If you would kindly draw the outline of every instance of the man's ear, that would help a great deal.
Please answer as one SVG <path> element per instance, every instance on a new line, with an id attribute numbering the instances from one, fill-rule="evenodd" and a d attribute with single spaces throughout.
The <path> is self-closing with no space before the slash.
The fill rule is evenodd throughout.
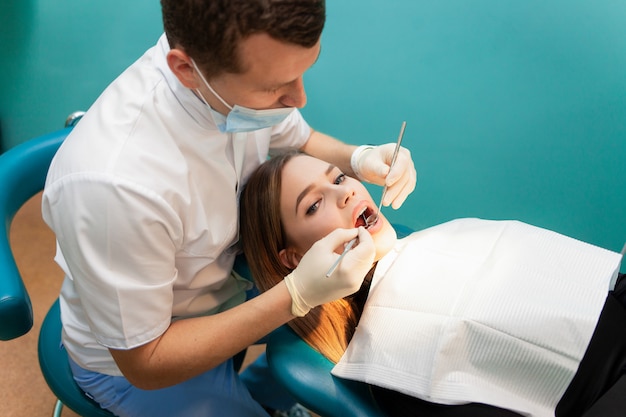
<path id="1" fill-rule="evenodd" d="M 166 58 L 169 67 L 181 83 L 186 87 L 191 89 L 195 89 L 199 87 L 199 83 L 195 73 L 195 70 L 190 57 L 183 51 L 174 47 L 168 53 Z"/>
<path id="2" fill-rule="evenodd" d="M 294 269 L 298 266 L 302 256 L 297 253 L 293 248 L 289 248 L 287 249 L 282 249 L 279 253 L 279 257 L 284 266 L 290 269 Z"/>

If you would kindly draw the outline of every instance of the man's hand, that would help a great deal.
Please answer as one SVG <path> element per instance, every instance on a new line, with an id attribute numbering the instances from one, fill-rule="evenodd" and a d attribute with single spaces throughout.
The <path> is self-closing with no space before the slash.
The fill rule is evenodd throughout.
<path id="1" fill-rule="evenodd" d="M 365 146 L 358 147 L 354 152 L 351 159 L 352 169 L 360 180 L 388 187 L 383 205 L 387 206 L 391 204 L 394 209 L 398 209 L 404 202 L 408 196 L 415 188 L 417 176 L 415 168 L 409 150 L 403 147 L 400 148 L 395 164 L 390 171 L 390 167 L 395 147 L 395 143 L 391 143 L 373 147 Z"/>
<path id="2" fill-rule="evenodd" d="M 292 299 L 292 313 L 297 316 L 303 316 L 313 307 L 348 296 L 359 290 L 365 276 L 373 264 L 375 253 L 375 247 L 372 236 L 362 226 L 358 229 L 338 229 L 316 242 L 302 258 L 297 268 L 284 279 Z M 358 244 L 345 255 L 330 278 L 326 274 L 339 255 L 334 251 L 357 236 L 358 230 Z"/>

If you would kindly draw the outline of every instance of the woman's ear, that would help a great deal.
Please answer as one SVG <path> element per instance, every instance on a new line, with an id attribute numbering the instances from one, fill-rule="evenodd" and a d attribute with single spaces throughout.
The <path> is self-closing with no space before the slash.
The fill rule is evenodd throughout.
<path id="1" fill-rule="evenodd" d="M 302 256 L 297 253 L 293 248 L 288 248 L 286 249 L 282 249 L 279 253 L 279 257 L 283 265 L 290 269 L 294 269 L 298 266 Z"/>
<path id="2" fill-rule="evenodd" d="M 194 89 L 199 87 L 197 79 L 195 75 L 195 69 L 191 62 L 191 58 L 183 51 L 174 47 L 167 53 L 167 60 L 168 66 L 182 84 L 187 88 Z"/>

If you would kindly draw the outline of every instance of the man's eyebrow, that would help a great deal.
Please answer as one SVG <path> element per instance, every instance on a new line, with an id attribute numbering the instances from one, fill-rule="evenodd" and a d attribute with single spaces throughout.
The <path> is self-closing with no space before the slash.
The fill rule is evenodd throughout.
<path id="1" fill-rule="evenodd" d="M 298 210 L 299 205 L 302 200 L 310 191 L 313 187 L 313 185 L 309 185 L 299 194 L 296 200 L 295 209 L 296 215 Z M 331 173 L 336 167 L 335 165 L 331 164 L 330 163 L 327 169 L 326 168 L 325 175 L 327 175 Z"/>

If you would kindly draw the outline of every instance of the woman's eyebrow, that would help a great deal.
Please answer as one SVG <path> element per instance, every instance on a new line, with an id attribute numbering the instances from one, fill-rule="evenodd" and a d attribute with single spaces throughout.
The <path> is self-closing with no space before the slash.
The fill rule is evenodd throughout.
<path id="1" fill-rule="evenodd" d="M 298 196 L 296 200 L 295 209 L 295 213 L 297 214 L 298 209 L 299 205 L 302 200 L 310 191 L 313 187 L 313 184 L 306 186 L 305 188 Z M 335 165 L 331 164 L 330 163 L 327 169 L 326 168 L 325 174 L 326 176 L 333 171 L 336 167 Z"/>

